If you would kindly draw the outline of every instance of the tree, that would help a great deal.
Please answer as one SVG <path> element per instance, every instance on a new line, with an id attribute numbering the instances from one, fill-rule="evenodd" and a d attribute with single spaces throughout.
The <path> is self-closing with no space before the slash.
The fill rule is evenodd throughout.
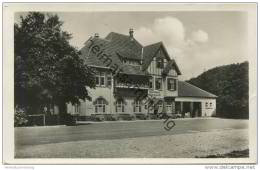
<path id="1" fill-rule="evenodd" d="M 86 86 L 93 88 L 95 87 L 94 76 L 91 71 L 84 65 L 84 61 L 80 56 L 80 52 L 68 43 L 72 36 L 67 32 L 62 30 L 62 23 L 57 15 L 45 14 L 37 12 L 30 12 L 26 17 L 20 17 L 21 20 L 19 24 L 14 24 L 14 48 L 15 68 L 14 72 L 15 82 L 15 105 L 26 109 L 29 114 L 39 113 L 39 111 L 43 106 L 58 105 L 61 113 L 66 113 L 65 103 L 71 102 L 72 104 L 79 103 L 80 100 L 90 99 Z"/>
<path id="2" fill-rule="evenodd" d="M 197 77 L 189 80 L 188 82 L 197 86 L 218 96 L 217 101 L 217 116 L 221 117 L 238 118 L 249 118 L 249 91 L 248 68 L 248 62 L 243 62 L 243 63 L 227 65 L 225 66 L 220 66 L 209 70 L 203 73 Z"/>

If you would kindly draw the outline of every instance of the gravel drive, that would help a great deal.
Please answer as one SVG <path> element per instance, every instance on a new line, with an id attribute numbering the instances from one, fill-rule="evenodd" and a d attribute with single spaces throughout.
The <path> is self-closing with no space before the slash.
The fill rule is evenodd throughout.
<path id="1" fill-rule="evenodd" d="M 58 143 L 27 146 L 16 150 L 16 158 L 193 158 L 197 156 L 200 157 L 210 155 L 227 153 L 236 150 L 241 150 L 248 149 L 248 129 L 213 129 L 206 131 L 193 131 L 189 133 L 181 134 L 158 136 L 140 137 L 136 138 L 116 139 L 98 140 L 78 141 Z"/>

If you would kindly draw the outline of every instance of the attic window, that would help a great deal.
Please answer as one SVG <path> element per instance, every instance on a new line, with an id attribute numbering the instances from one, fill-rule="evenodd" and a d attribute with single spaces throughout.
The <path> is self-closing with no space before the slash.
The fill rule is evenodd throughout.
<path id="1" fill-rule="evenodd" d="M 159 57 L 157 58 L 156 59 L 156 66 L 157 68 L 161 68 L 161 70 L 164 66 L 163 59 Z"/>

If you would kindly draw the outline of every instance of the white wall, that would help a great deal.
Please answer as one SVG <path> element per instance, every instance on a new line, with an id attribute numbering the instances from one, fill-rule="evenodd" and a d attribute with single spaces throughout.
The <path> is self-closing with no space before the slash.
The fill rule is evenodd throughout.
<path id="1" fill-rule="evenodd" d="M 178 83 L 177 81 L 176 84 L 177 86 L 175 91 L 169 91 L 167 88 L 167 78 L 172 78 L 176 79 L 178 81 L 178 76 L 176 70 L 172 69 L 171 69 L 166 77 L 166 78 L 164 78 L 162 77 L 162 73 L 163 69 L 159 68 L 156 67 L 156 57 L 160 56 L 160 57 L 164 58 L 164 67 L 166 66 L 168 61 L 167 60 L 165 55 L 162 49 L 161 48 L 151 62 L 147 70 L 153 77 L 153 89 L 149 89 L 149 94 L 152 95 L 154 94 L 154 97 L 162 98 L 166 96 L 177 96 L 178 94 Z M 155 79 L 158 78 L 162 78 L 162 90 L 155 90 Z"/>
<path id="2" fill-rule="evenodd" d="M 85 112 L 83 112 L 79 115 L 86 116 L 90 116 L 90 115 L 95 113 L 95 109 L 93 103 L 98 97 L 103 97 L 107 102 L 108 100 L 108 105 L 106 105 L 106 113 L 108 114 L 114 112 L 114 104 L 115 100 L 113 96 L 113 91 L 111 86 L 111 88 L 105 87 L 96 87 L 96 89 L 88 89 L 89 95 L 92 99 L 92 101 L 90 101 L 86 100 L 84 104 L 85 104 Z"/>
<path id="3" fill-rule="evenodd" d="M 177 102 L 201 102 L 202 113 L 202 117 L 209 117 L 213 116 L 216 112 L 216 99 L 214 98 L 204 98 L 188 97 L 178 97 L 174 100 Z M 207 106 L 206 108 L 206 103 L 208 103 Z M 211 106 L 210 104 L 211 102 Z"/>

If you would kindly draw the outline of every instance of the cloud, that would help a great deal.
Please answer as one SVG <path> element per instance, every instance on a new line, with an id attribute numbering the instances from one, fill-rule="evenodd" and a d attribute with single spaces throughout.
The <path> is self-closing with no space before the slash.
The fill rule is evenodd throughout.
<path id="1" fill-rule="evenodd" d="M 194 72 L 194 68 L 199 68 L 196 73 L 201 71 L 204 67 L 203 62 L 201 62 L 202 55 L 206 61 L 211 58 L 206 58 L 203 56 L 209 56 L 205 54 L 203 47 L 200 43 L 206 43 L 209 39 L 208 33 L 201 29 L 195 30 L 191 30 L 184 25 L 178 18 L 172 17 L 165 17 L 163 18 L 156 18 L 150 27 L 141 27 L 135 31 L 135 35 L 136 39 L 140 41 L 143 45 L 147 45 L 162 41 L 166 47 L 170 57 L 175 59 L 181 70 L 184 79 L 193 76 Z M 190 32 L 187 33 L 188 29 Z"/>
<path id="2" fill-rule="evenodd" d="M 168 44 L 175 44 L 175 46 L 181 46 L 184 44 L 185 38 L 185 29 L 182 22 L 179 19 L 171 17 L 167 17 L 163 18 L 155 19 L 153 27 L 153 32 Z"/>
<path id="3" fill-rule="evenodd" d="M 183 46 L 185 42 L 185 29 L 182 22 L 178 19 L 173 17 L 167 17 L 163 18 L 159 18 L 154 20 L 154 22 L 151 27 L 147 28 L 148 27 L 141 27 L 135 31 L 135 37 L 143 43 L 143 45 L 148 45 L 146 44 L 154 43 L 159 41 L 163 41 L 165 45 L 169 45 L 174 44 L 176 48 L 177 47 Z"/>
<path id="4" fill-rule="evenodd" d="M 135 31 L 134 35 L 138 41 L 139 41 L 144 45 L 146 45 L 151 44 L 156 42 L 161 41 L 159 37 L 157 36 L 156 35 L 153 31 L 153 30 L 150 29 L 145 27 L 140 27 L 139 29 Z"/>
<path id="5" fill-rule="evenodd" d="M 204 43 L 208 41 L 208 35 L 205 31 L 201 30 L 197 30 L 199 31 L 193 31 L 191 36 L 192 40 L 197 42 Z"/>
<path id="6" fill-rule="evenodd" d="M 166 17 L 162 18 L 158 18 L 154 20 L 151 27 L 141 27 L 135 31 L 135 36 L 143 45 L 147 45 L 153 43 L 161 41 L 165 44 L 166 47 L 171 49 L 169 51 L 173 51 L 172 49 L 174 49 L 178 51 L 178 53 L 182 53 L 180 52 L 187 48 L 192 48 L 198 44 L 196 43 L 205 43 L 207 42 L 209 38 L 207 32 L 206 32 L 201 29 L 194 31 L 191 32 L 190 37 L 187 37 L 186 29 L 183 23 L 178 18 L 172 17 Z"/>

